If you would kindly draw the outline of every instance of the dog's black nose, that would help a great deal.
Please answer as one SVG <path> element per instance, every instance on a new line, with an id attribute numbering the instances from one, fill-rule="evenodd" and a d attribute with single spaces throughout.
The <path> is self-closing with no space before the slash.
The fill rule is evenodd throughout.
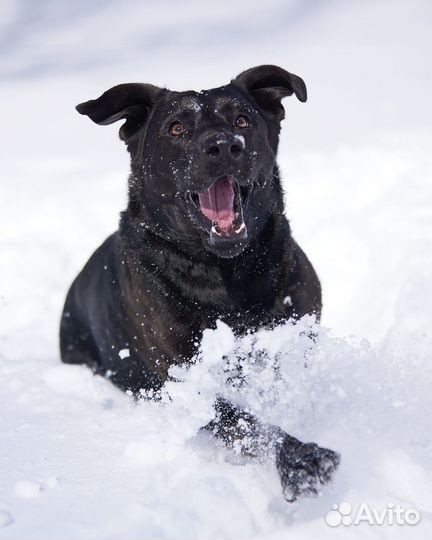
<path id="1" fill-rule="evenodd" d="M 202 144 L 203 152 L 212 159 L 227 159 L 238 160 L 241 156 L 245 147 L 244 138 L 238 135 L 214 134 L 205 139 Z"/>

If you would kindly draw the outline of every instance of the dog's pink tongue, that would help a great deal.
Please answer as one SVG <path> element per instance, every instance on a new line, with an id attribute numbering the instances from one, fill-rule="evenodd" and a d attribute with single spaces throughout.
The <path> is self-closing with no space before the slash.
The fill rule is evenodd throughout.
<path id="1" fill-rule="evenodd" d="M 226 231 L 231 228 L 235 220 L 234 201 L 235 192 L 234 191 L 234 178 L 227 176 L 218 180 L 206 191 L 198 193 L 201 212 L 210 220 L 217 223 L 219 230 Z"/>

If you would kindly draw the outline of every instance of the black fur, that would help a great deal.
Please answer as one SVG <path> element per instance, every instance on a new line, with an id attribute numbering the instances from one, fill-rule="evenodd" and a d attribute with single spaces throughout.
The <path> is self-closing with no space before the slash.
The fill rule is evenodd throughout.
<path id="1" fill-rule="evenodd" d="M 293 93 L 302 101 L 306 101 L 306 88 L 302 79 L 274 66 L 261 66 L 244 72 L 226 86 L 202 92 L 174 92 L 144 84 L 122 84 L 107 91 L 100 98 L 78 105 L 77 110 L 101 125 L 125 119 L 119 135 L 127 145 L 131 158 L 128 207 L 121 215 L 120 228 L 98 248 L 74 282 L 67 297 L 61 324 L 61 354 L 63 362 L 88 364 L 96 373 L 109 376 L 116 385 L 137 395 L 143 390 L 158 390 L 167 378 L 169 366 L 190 361 L 196 351 L 203 329 L 215 326 L 216 319 L 224 321 L 239 335 L 250 330 L 309 314 L 321 315 L 321 292 L 318 278 L 306 256 L 291 236 L 289 224 L 284 214 L 283 196 L 276 160 L 280 123 L 284 113 L 280 99 Z M 243 205 L 245 227 L 241 234 L 213 234 L 211 222 L 199 212 L 194 194 L 205 191 L 219 178 L 234 177 Z M 229 445 L 228 427 L 242 437 L 237 419 L 248 413 L 230 408 L 231 413 L 220 414 L 221 401 L 216 400 L 218 412 L 210 428 Z M 293 454 L 306 446 L 290 437 L 297 443 L 282 451 L 283 443 L 271 445 L 283 483 L 295 482 L 289 472 Z M 305 473 L 313 485 L 329 478 L 318 475 L 321 461 L 317 457 L 315 471 L 308 461 L 298 478 L 303 483 Z M 185 132 L 175 136 L 170 133 L 171 125 L 180 121 Z M 252 432 L 266 433 L 262 424 L 251 420 Z M 238 115 L 247 115 L 248 127 L 237 127 Z M 294 500 L 302 491 L 294 487 L 287 498 Z M 129 348 L 130 357 L 120 359 L 119 350 Z M 332 451 L 316 448 L 333 456 L 333 469 L 339 458 Z M 286 464 L 282 456 L 291 456 Z M 288 295 L 292 302 L 283 302 Z"/>

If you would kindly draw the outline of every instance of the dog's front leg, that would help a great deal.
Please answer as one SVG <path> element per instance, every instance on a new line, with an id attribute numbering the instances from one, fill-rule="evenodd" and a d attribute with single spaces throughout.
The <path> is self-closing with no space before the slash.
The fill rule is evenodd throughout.
<path id="1" fill-rule="evenodd" d="M 253 415 L 231 404 L 222 398 L 218 398 L 215 405 L 216 414 L 214 419 L 206 425 L 203 429 L 210 432 L 217 438 L 222 440 L 227 446 L 235 449 L 245 455 L 263 460 L 267 458 L 274 459 L 280 478 L 285 498 L 288 502 L 292 502 L 301 496 L 314 495 L 318 493 L 320 485 L 329 481 L 340 461 L 339 454 L 331 450 L 320 447 L 313 443 L 304 443 L 289 435 L 277 426 L 263 424 Z"/>

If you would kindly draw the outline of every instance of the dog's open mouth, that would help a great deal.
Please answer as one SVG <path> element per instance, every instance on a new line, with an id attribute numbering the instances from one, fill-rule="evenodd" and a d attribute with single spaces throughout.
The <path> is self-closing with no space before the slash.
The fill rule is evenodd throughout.
<path id="1" fill-rule="evenodd" d="M 244 220 L 244 207 L 248 202 L 251 188 L 239 185 L 233 176 L 223 176 L 214 182 L 207 190 L 193 193 L 189 193 L 190 199 L 196 208 L 204 219 L 205 228 L 210 232 L 210 238 L 214 241 L 221 239 L 243 239 L 247 238 L 247 229 Z"/>

